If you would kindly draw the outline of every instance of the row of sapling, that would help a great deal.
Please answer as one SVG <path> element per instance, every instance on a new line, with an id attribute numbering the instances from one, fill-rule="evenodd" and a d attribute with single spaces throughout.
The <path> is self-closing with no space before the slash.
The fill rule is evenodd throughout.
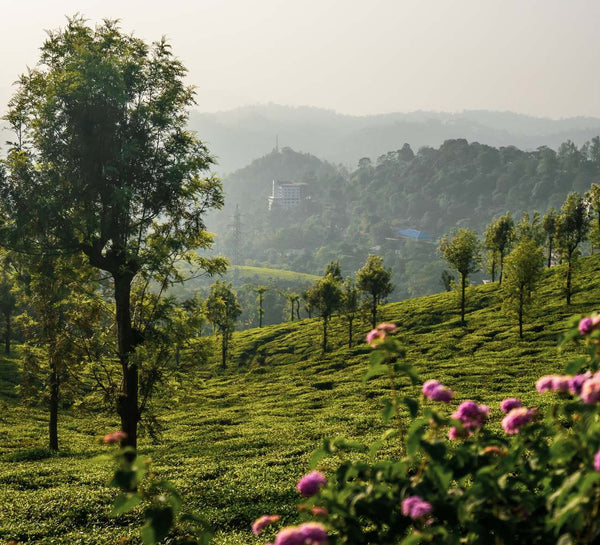
<path id="1" fill-rule="evenodd" d="M 357 271 L 355 282 L 350 278 L 344 280 L 341 273 L 339 262 L 335 261 L 331 262 L 324 271 L 324 276 L 306 291 L 306 299 L 311 308 L 315 310 L 322 319 L 323 331 L 322 350 L 326 353 L 328 345 L 328 328 L 331 317 L 337 313 L 341 314 L 347 322 L 348 328 L 348 346 L 352 347 L 353 325 L 362 307 L 361 294 L 364 296 L 366 305 L 368 306 L 372 324 L 376 324 L 378 307 L 393 291 L 394 287 L 391 281 L 392 274 L 391 269 L 385 267 L 381 256 L 369 255 L 366 264 Z"/>
<path id="2" fill-rule="evenodd" d="M 580 244 L 587 239 L 590 221 L 590 211 L 595 211 L 595 203 L 600 204 L 600 187 L 594 183 L 585 198 L 576 193 L 569 194 L 559 212 L 551 208 L 542 219 L 538 211 L 531 215 L 524 213 L 522 218 L 516 225 L 509 212 L 494 220 L 486 227 L 483 244 L 474 231 L 464 228 L 440 239 L 440 250 L 445 260 L 460 276 L 460 309 L 461 323 L 465 325 L 466 289 L 470 275 L 478 271 L 481 265 L 483 248 L 488 251 L 488 262 L 493 282 L 498 271 L 505 309 L 518 317 L 519 333 L 523 337 L 523 321 L 525 309 L 532 301 L 536 284 L 542 276 L 545 262 L 549 268 L 556 253 L 559 263 L 565 264 L 565 291 L 566 303 L 570 305 L 573 290 L 572 281 L 575 261 L 580 251 Z M 543 248 L 545 243 L 547 248 L 547 258 L 545 258 Z"/>

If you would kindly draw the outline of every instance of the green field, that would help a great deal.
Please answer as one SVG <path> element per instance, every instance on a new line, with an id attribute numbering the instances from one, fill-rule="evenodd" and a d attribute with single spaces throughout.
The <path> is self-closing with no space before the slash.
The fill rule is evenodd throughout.
<path id="1" fill-rule="evenodd" d="M 171 410 L 161 412 L 164 433 L 158 444 L 142 436 L 140 451 L 151 458 L 154 472 L 172 481 L 181 489 L 188 507 L 205 515 L 217 531 L 216 544 L 264 544 L 250 533 L 249 524 L 262 513 L 281 513 L 287 522 L 293 522 L 296 511 L 295 481 L 307 470 L 310 454 L 324 437 L 340 436 L 368 440 L 382 431 L 379 411 L 386 388 L 385 381 L 361 384 L 370 351 L 361 340 L 368 327 L 365 321 L 359 325 L 359 346 L 347 349 L 345 324 L 338 317 L 332 321 L 330 353 L 320 356 L 321 328 L 318 318 L 239 332 L 235 337 L 232 361 L 228 370 L 220 371 L 216 360 L 199 366 Z M 469 288 L 467 327 L 459 326 L 457 294 L 444 293 L 384 306 L 380 318 L 398 323 L 409 361 L 414 362 L 422 379 L 437 378 L 456 391 L 458 400 L 473 399 L 492 406 L 492 420 L 499 420 L 498 402 L 506 396 L 521 396 L 528 406 L 548 403 L 535 392 L 534 383 L 539 375 L 560 371 L 569 354 L 557 353 L 556 340 L 572 316 L 596 311 L 600 297 L 600 255 L 581 260 L 574 282 L 579 289 L 570 308 L 566 308 L 560 291 L 560 267 L 547 274 L 525 329 L 525 340 L 519 341 L 516 322 L 501 310 L 497 283 Z M 113 470 L 108 447 L 100 446 L 95 438 L 117 428 L 117 419 L 68 410 L 61 414 L 59 431 L 64 451 L 52 456 L 46 450 L 46 415 L 42 409 L 19 405 L 15 389 L 19 379 L 18 360 L 4 359 L 0 367 L 0 541 L 14 539 L 24 543 L 80 544 L 117 543 L 124 536 L 136 536 L 135 515 L 113 519 L 108 514 L 115 491 L 105 486 Z M 324 470 L 334 467 L 336 460 L 325 460 Z"/>

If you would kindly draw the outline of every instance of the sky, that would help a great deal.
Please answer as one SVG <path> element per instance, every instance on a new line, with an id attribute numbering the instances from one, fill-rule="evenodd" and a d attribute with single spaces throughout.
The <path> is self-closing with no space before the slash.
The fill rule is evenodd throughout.
<path id="1" fill-rule="evenodd" d="M 600 115 L 600 49 L 597 36 L 600 23 L 600 0 L 169 0 L 0 0 L 0 113 L 4 112 L 18 75 L 37 62 L 46 30 L 64 26 L 65 16 L 80 12 L 93 24 L 104 18 L 120 18 L 123 29 L 151 42 L 165 35 L 188 69 L 188 81 L 197 87 L 197 109 L 205 112 L 220 111 L 248 105 L 270 103 L 327 108 L 345 114 L 358 115 L 425 110 L 456 112 L 473 109 L 503 110 L 554 118 Z"/>

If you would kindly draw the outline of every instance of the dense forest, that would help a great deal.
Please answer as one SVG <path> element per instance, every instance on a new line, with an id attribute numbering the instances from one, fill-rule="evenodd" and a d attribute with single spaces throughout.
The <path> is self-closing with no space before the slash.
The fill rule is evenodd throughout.
<path id="1" fill-rule="evenodd" d="M 524 151 L 512 146 L 497 148 L 462 139 L 448 140 L 438 148 L 424 147 L 415 152 L 407 144 L 376 159 L 362 158 L 353 172 L 288 148 L 277 149 L 224 179 L 226 202 L 224 210 L 212 214 L 208 220 L 209 228 L 217 232 L 217 250 L 232 258 L 235 254 L 240 264 L 278 267 L 318 275 L 332 259 L 339 259 L 342 271 L 346 275 L 359 268 L 370 252 L 382 255 L 387 265 L 392 267 L 397 288 L 391 298 L 395 300 L 432 293 L 443 289 L 440 279 L 445 267 L 437 250 L 437 238 L 458 227 L 469 227 L 482 234 L 485 226 L 493 218 L 509 211 L 518 219 L 523 212 L 539 211 L 543 214 L 549 207 L 559 208 L 570 191 L 582 193 L 600 178 L 600 138 L 596 137 L 579 147 L 569 140 L 555 150 L 543 146 L 534 151 Z M 267 201 L 274 179 L 308 183 L 310 197 L 299 208 L 284 212 L 268 212 Z M 432 238 L 415 240 L 398 232 L 407 229 L 421 231 Z M 234 221 L 237 207 L 239 222 Z M 481 281 L 481 274 L 473 279 Z"/>

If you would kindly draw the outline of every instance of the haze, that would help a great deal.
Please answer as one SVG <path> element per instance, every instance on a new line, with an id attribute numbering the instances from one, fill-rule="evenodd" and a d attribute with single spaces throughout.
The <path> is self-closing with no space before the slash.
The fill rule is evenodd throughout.
<path id="1" fill-rule="evenodd" d="M 208 112 L 259 103 L 317 106 L 356 116 L 396 111 L 433 110 L 454 112 L 466 109 L 508 110 L 545 117 L 600 116 L 600 49 L 597 45 L 597 30 L 600 19 L 600 2 L 593 0 L 554 1 L 550 0 L 379 1 L 321 0 L 245 0 L 159 1 L 155 0 L 49 1 L 0 0 L 0 45 L 3 57 L 0 66 L 0 111 L 4 112 L 15 78 L 38 59 L 38 49 L 45 37 L 44 30 L 64 26 L 65 16 L 80 12 L 93 22 L 105 18 L 120 18 L 124 29 L 151 41 L 165 34 L 189 70 L 189 82 L 197 86 L 198 110 Z"/>

